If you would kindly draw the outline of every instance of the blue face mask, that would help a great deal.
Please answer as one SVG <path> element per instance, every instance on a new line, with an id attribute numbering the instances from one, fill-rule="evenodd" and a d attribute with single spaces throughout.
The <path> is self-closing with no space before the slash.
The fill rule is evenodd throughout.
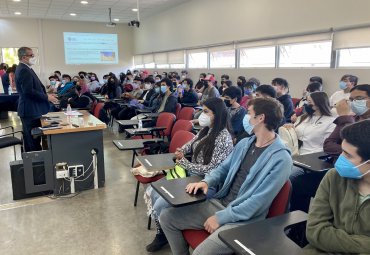
<path id="1" fill-rule="evenodd" d="M 62 84 L 65 84 L 66 82 L 67 81 L 63 79 L 62 82 Z"/>
<path id="2" fill-rule="evenodd" d="M 50 84 L 54 86 L 55 84 L 56 86 L 56 82 L 57 81 L 54 80 L 50 81 Z"/>
<path id="3" fill-rule="evenodd" d="M 340 89 L 344 90 L 345 89 L 347 88 L 347 83 L 343 81 L 340 81 L 339 85 Z"/>
<path id="4" fill-rule="evenodd" d="M 167 86 L 161 86 L 160 90 L 161 90 L 162 93 L 165 93 L 167 90 Z"/>
<path id="5" fill-rule="evenodd" d="M 368 160 L 361 164 L 360 165 L 356 166 L 345 157 L 342 155 L 340 155 L 337 160 L 335 164 L 335 168 L 340 176 L 347 178 L 356 179 L 361 179 L 362 177 L 370 172 L 370 168 L 368 171 L 363 174 L 362 175 L 361 171 L 357 168 L 365 164 L 370 161 L 370 160 Z"/>
<path id="6" fill-rule="evenodd" d="M 365 99 L 361 100 L 355 100 L 351 102 L 351 110 L 358 116 L 360 116 L 366 113 L 369 109 L 367 106 L 367 100 Z"/>
<path id="7" fill-rule="evenodd" d="M 156 94 L 160 93 L 160 88 L 159 87 L 155 87 L 155 93 L 158 93 Z"/>
<path id="8" fill-rule="evenodd" d="M 248 114 L 246 114 L 243 119 L 243 126 L 245 131 L 250 135 L 254 134 L 253 133 L 254 124 L 253 126 L 250 122 L 251 116 Z"/>
<path id="9" fill-rule="evenodd" d="M 248 89 L 244 89 L 244 91 L 245 95 L 249 95 L 252 94 L 252 90 Z"/>

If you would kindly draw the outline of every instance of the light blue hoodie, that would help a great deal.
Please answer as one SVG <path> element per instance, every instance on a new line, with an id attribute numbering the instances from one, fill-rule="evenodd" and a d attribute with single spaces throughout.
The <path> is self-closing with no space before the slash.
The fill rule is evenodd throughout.
<path id="1" fill-rule="evenodd" d="M 273 200 L 288 179 L 291 172 L 292 165 L 292 161 L 289 150 L 285 146 L 278 135 L 275 140 L 260 156 L 252 167 L 240 189 L 237 198 L 233 201 L 223 210 L 216 212 L 216 216 L 220 225 L 242 221 L 257 220 L 263 219 L 267 216 L 269 208 Z M 241 140 L 236 146 L 232 153 L 227 157 L 225 161 L 207 175 L 203 181 L 207 183 L 209 187 L 215 187 L 223 183 L 222 188 L 215 194 L 213 198 L 220 199 L 226 196 L 229 192 L 233 180 L 251 144 L 256 138 L 255 136 Z"/>

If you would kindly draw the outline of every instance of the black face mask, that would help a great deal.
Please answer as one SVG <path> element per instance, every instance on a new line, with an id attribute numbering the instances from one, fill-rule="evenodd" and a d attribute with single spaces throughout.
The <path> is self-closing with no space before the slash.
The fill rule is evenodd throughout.
<path id="1" fill-rule="evenodd" d="M 238 87 L 239 86 L 242 86 L 242 82 L 237 82 Z"/>
<path id="2" fill-rule="evenodd" d="M 304 105 L 305 112 L 309 115 L 314 115 L 312 114 L 316 111 L 313 109 L 313 105 L 307 104 Z"/>
<path id="3" fill-rule="evenodd" d="M 78 86 L 77 85 L 76 89 L 79 93 L 82 89 L 82 87 Z"/>
<path id="4" fill-rule="evenodd" d="M 225 102 L 226 107 L 228 107 L 228 108 L 232 106 L 231 101 L 230 99 L 224 99 L 224 104 Z"/>

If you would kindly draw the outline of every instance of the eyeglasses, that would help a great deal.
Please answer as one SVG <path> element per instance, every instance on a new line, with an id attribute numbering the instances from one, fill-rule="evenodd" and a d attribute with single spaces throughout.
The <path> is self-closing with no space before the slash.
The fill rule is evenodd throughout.
<path id="1" fill-rule="evenodd" d="M 34 57 L 36 55 L 32 54 L 28 54 L 30 55 L 23 55 L 29 57 Z"/>
<path id="2" fill-rule="evenodd" d="M 352 101 L 362 100 L 366 100 L 370 98 L 368 97 L 357 97 L 355 98 L 349 98 L 349 101 L 354 102 Z"/>

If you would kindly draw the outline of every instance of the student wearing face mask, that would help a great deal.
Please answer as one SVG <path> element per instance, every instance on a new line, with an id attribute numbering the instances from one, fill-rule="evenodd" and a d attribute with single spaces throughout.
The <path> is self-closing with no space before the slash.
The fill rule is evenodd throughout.
<path id="1" fill-rule="evenodd" d="M 207 82 L 204 82 L 204 80 L 206 77 L 207 76 L 206 73 L 201 73 L 199 76 L 199 80 L 197 82 L 195 86 L 195 91 L 198 93 L 202 93 L 204 89 L 205 83 Z"/>
<path id="2" fill-rule="evenodd" d="M 228 121 L 229 119 L 227 110 L 222 100 L 217 98 L 212 98 L 205 101 L 203 111 L 199 119 L 199 123 L 203 128 L 192 140 L 180 148 L 178 148 L 175 154 L 177 163 L 188 172 L 189 175 L 196 175 L 203 176 L 219 165 L 231 152 L 233 148 L 232 139 L 228 129 Z M 158 219 L 163 209 L 171 206 L 151 188 L 148 188 L 146 192 L 146 203 L 148 204 L 149 212 L 156 223 L 157 229 L 157 233 L 153 242 L 146 247 L 148 252 L 152 252 L 160 250 L 168 242 L 159 223 Z M 193 155 L 190 161 L 183 156 L 189 153 Z"/>
<path id="3" fill-rule="evenodd" d="M 179 103 L 186 106 L 193 106 L 197 105 L 198 100 L 198 96 L 197 94 L 193 88 L 193 81 L 189 78 L 187 78 L 182 81 L 182 88 L 179 92 L 178 99 Z"/>
<path id="4" fill-rule="evenodd" d="M 187 193 L 195 194 L 199 191 L 208 193 L 209 188 L 220 187 L 219 191 L 204 202 L 178 208 L 172 207 L 162 210 L 160 217 L 160 223 L 170 245 L 173 254 L 189 254 L 188 247 L 182 234 L 182 229 L 204 229 L 211 234 L 193 251 L 193 255 L 214 254 L 232 254 L 232 250 L 218 238 L 218 232 L 233 228 L 249 222 L 265 219 L 272 201 L 287 180 L 292 166 L 292 160 L 289 152 L 278 136 L 274 131 L 281 122 L 282 116 L 277 100 L 265 98 L 253 99 L 249 104 L 248 113 L 245 117 L 245 128 L 252 136 L 241 141 L 227 158 L 216 168 L 211 171 L 201 182 L 189 184 L 186 188 Z"/>
<path id="5" fill-rule="evenodd" d="M 242 93 L 242 97 L 244 97 L 245 93 L 244 89 L 247 82 L 245 77 L 243 76 L 239 76 L 237 80 L 237 85 L 240 89 Z"/>
<path id="6" fill-rule="evenodd" d="M 216 81 L 215 81 L 214 77 L 209 75 L 204 79 L 207 83 L 203 86 L 205 86 L 203 91 L 202 96 L 200 100 L 200 104 L 201 104 L 206 100 L 209 98 L 220 97 L 220 94 L 216 87 L 214 86 Z"/>
<path id="7" fill-rule="evenodd" d="M 81 80 L 77 82 L 75 89 L 75 94 L 71 97 L 68 100 L 68 104 L 70 104 L 72 108 L 82 108 L 89 109 L 91 108 L 94 101 L 94 98 L 89 91 L 90 90 L 82 78 Z M 62 106 L 62 101 L 61 104 Z"/>
<path id="8" fill-rule="evenodd" d="M 56 93 L 58 88 L 61 83 L 58 80 L 57 82 L 57 77 L 53 75 L 51 76 L 49 76 L 48 81 L 49 79 L 49 83 L 50 84 L 46 85 L 46 89 L 47 88 L 49 93 Z"/>
<path id="9" fill-rule="evenodd" d="M 311 204 L 307 223 L 306 236 L 309 244 L 305 249 L 313 252 L 311 254 L 320 254 L 324 253 L 337 254 L 370 254 L 370 145 L 370 120 L 364 120 L 344 127 L 341 132 L 342 142 L 342 152 L 335 164 L 334 168 L 329 171 L 323 179 Z"/>
<path id="10" fill-rule="evenodd" d="M 350 90 L 357 85 L 358 79 L 358 77 L 353 75 L 347 74 L 345 75 L 343 75 L 340 80 L 339 85 L 340 90 L 335 92 L 330 98 L 330 105 L 331 107 L 335 107 L 336 103 L 337 103 L 343 99 L 348 100 L 350 95 Z"/>
<path id="11" fill-rule="evenodd" d="M 97 76 L 95 73 L 91 73 L 91 75 L 88 83 L 87 83 L 89 91 L 91 92 L 89 93 L 93 93 L 97 91 L 98 91 L 101 86 L 101 85 Z"/>
<path id="12" fill-rule="evenodd" d="M 277 95 L 277 98 L 284 107 L 284 114 L 285 122 L 290 123 L 291 121 L 291 117 L 294 113 L 294 109 L 292 99 L 290 95 L 289 94 L 289 86 L 287 80 L 280 78 L 276 78 L 272 80 L 272 85 L 276 91 Z"/>
<path id="13" fill-rule="evenodd" d="M 224 102 L 228 110 L 231 122 L 232 134 L 234 138 L 239 136 L 244 130 L 243 125 L 243 120 L 246 113 L 246 109 L 243 107 L 241 107 L 239 103 L 241 98 L 241 91 L 238 87 L 234 86 L 230 87 L 223 91 L 223 96 Z"/>
<path id="14" fill-rule="evenodd" d="M 121 97 L 129 101 L 134 99 L 139 100 L 143 93 L 142 84 L 143 80 L 140 78 L 138 77 L 137 76 L 131 84 L 133 89 L 131 92 L 126 92 L 121 95 Z"/>
<path id="15" fill-rule="evenodd" d="M 325 153 L 337 157 L 341 154 L 342 150 L 341 149 L 342 138 L 340 136 L 340 131 L 347 125 L 361 120 L 370 119 L 370 84 L 362 84 L 356 86 L 352 88 L 350 92 L 350 96 L 348 101 L 343 99 L 336 104 L 336 110 L 339 116 L 333 121 L 336 126 L 334 130 L 327 139 L 325 139 L 323 148 Z M 355 113 L 354 117 L 351 112 Z"/>
<path id="16" fill-rule="evenodd" d="M 299 149 L 299 154 L 301 155 L 313 153 L 322 151 L 324 141 L 333 131 L 335 129 L 334 118 L 331 114 L 328 97 L 325 92 L 313 92 L 307 98 L 307 103 L 305 106 L 305 111 L 306 113 L 299 117 L 295 124 L 287 124 L 283 126 L 289 129 L 290 128 L 294 128 L 300 144 Z M 306 172 L 302 169 L 294 166 L 291 173 L 290 178 L 293 190 L 290 201 L 290 211 L 299 210 L 307 212 L 311 198 L 315 193 L 320 182 L 327 171 L 317 172 Z"/>

